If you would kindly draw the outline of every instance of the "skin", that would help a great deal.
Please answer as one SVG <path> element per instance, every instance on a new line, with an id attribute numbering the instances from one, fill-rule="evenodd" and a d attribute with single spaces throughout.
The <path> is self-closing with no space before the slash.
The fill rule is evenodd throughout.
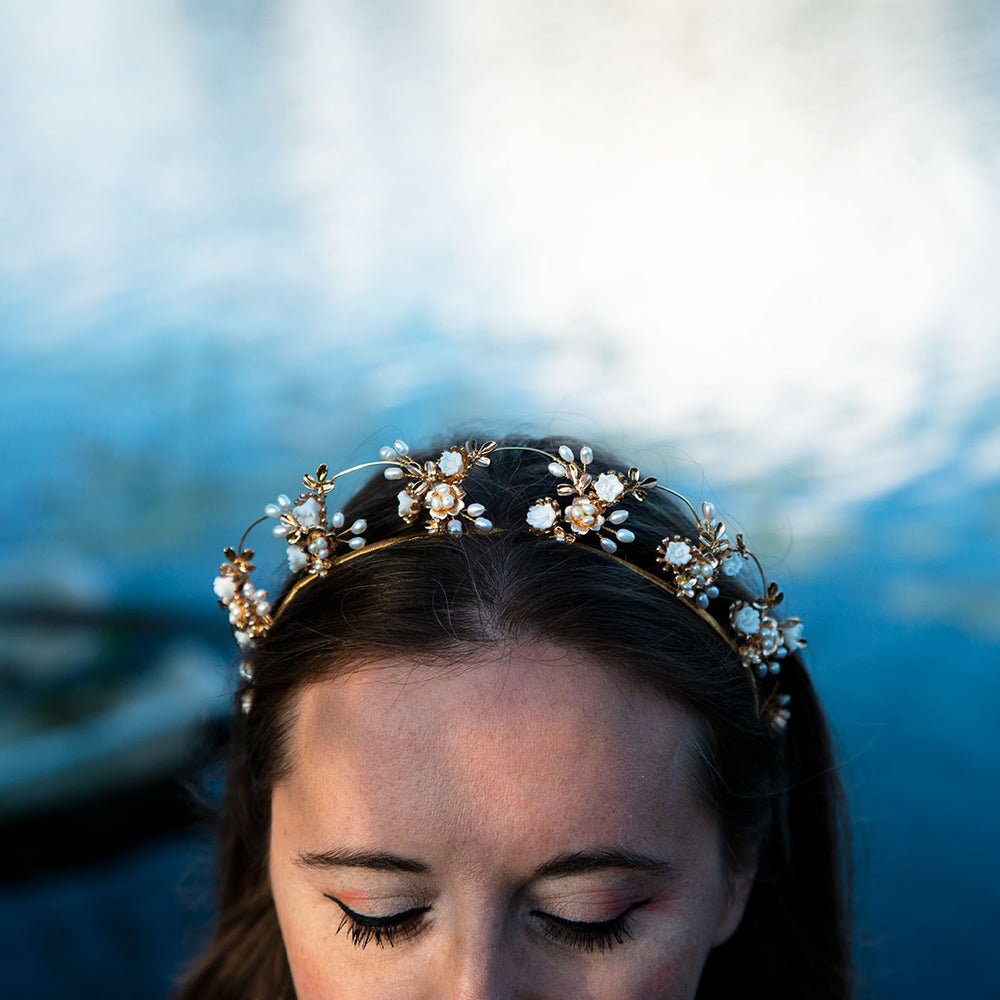
<path id="1" fill-rule="evenodd" d="M 273 894 L 299 1000 L 375 997 L 386 1000 L 519 998 L 627 1000 L 693 998 L 707 953 L 733 933 L 742 915 L 754 874 L 726 872 L 716 817 L 698 794 L 695 780 L 697 721 L 685 708 L 631 684 L 580 654 L 546 645 L 522 645 L 454 668 L 389 659 L 303 689 L 295 706 L 290 774 L 273 789 L 270 865 Z M 344 907 L 373 919 L 409 912 L 404 931 L 353 930 Z"/>

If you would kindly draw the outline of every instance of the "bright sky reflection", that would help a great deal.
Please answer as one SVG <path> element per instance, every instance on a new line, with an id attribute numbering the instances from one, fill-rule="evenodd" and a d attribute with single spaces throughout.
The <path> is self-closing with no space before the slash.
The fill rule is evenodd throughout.
<path id="1" fill-rule="evenodd" d="M 776 0 L 766 5 L 659 3 L 478 5 L 446 0 L 420 7 L 306 0 L 234 10 L 162 0 L 137 8 L 120 0 L 50 0 L 44 11 L 6 4 L 0 71 L 4 242 L 0 246 L 0 299 L 7 349 L 23 363 L 58 350 L 69 369 L 84 363 L 115 370 L 124 350 L 140 358 L 164 335 L 213 343 L 235 369 L 264 337 L 282 342 L 279 363 L 259 366 L 249 384 L 262 400 L 303 361 L 336 356 L 339 397 L 359 414 L 422 403 L 429 386 L 444 376 L 465 386 L 483 418 L 557 414 L 550 421 L 679 445 L 725 482 L 777 474 L 805 481 L 798 530 L 943 467 L 962 449 L 966 477 L 995 476 L 995 441 L 980 417 L 1000 391 L 1000 341 L 994 332 L 998 301 L 997 111 L 988 84 L 998 68 L 987 52 L 1000 18 L 940 0 L 893 5 Z M 445 407 L 434 427 L 467 416 Z"/>

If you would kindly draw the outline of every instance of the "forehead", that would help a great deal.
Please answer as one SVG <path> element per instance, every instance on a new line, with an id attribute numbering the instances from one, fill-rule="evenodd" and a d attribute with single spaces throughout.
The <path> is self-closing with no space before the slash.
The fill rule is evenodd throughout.
<path id="1" fill-rule="evenodd" d="M 539 643 L 459 665 L 388 659 L 304 689 L 297 704 L 291 738 L 292 768 L 275 790 L 275 818 L 308 838 L 326 836 L 413 853 L 448 844 L 451 851 L 466 846 L 480 859 L 493 850 L 508 857 L 541 856 L 627 839 L 634 850 L 658 848 L 666 835 L 679 847 L 690 837 L 704 845 L 709 816 L 695 789 L 697 722 L 686 709 L 579 654 Z"/>

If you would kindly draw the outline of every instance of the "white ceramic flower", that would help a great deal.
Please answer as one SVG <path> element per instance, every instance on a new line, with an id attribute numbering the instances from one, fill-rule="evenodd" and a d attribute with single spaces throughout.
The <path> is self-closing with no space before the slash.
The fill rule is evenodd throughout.
<path id="1" fill-rule="evenodd" d="M 613 473 L 603 473 L 597 479 L 594 484 L 594 489 L 599 498 L 606 502 L 613 502 L 620 496 L 624 489 L 624 485 L 619 477 Z"/>
<path id="2" fill-rule="evenodd" d="M 748 636 L 757 634 L 760 628 L 761 620 L 761 616 L 759 611 L 750 605 L 746 605 L 733 615 L 733 623 L 736 629 L 741 633 Z"/>
<path id="3" fill-rule="evenodd" d="M 781 637 L 784 644 L 791 651 L 797 650 L 802 640 L 804 625 L 800 622 L 794 624 L 781 629 Z"/>
<path id="4" fill-rule="evenodd" d="M 286 555 L 289 568 L 292 573 L 297 572 L 305 567 L 308 561 L 306 554 L 298 547 L 294 545 L 288 545 Z"/>
<path id="5" fill-rule="evenodd" d="M 293 511 L 293 515 L 298 524 L 304 527 L 314 527 L 319 524 L 320 512 L 320 507 L 317 501 L 313 498 L 308 498 L 305 502 L 294 507 Z"/>
<path id="6" fill-rule="evenodd" d="M 685 565 L 690 561 L 692 556 L 690 546 L 687 542 L 674 540 L 668 543 L 666 547 L 665 558 L 668 563 L 675 566 L 681 566 Z"/>
<path id="7" fill-rule="evenodd" d="M 214 591 L 217 596 L 224 604 L 228 605 L 236 593 L 236 585 L 232 578 L 220 575 L 214 579 Z"/>
<path id="8" fill-rule="evenodd" d="M 552 527 L 558 516 L 558 511 L 550 502 L 540 501 L 531 506 L 527 512 L 526 519 L 529 526 L 537 530 L 543 531 Z"/>
<path id="9" fill-rule="evenodd" d="M 721 568 L 723 573 L 728 576 L 737 576 L 741 573 L 746 561 L 744 557 L 738 552 L 732 552 L 721 560 Z"/>
<path id="10" fill-rule="evenodd" d="M 414 514 L 417 510 L 419 505 L 408 492 L 404 489 L 397 494 L 398 506 L 398 513 L 401 518 L 407 518 Z"/>
<path id="11" fill-rule="evenodd" d="M 438 469 L 443 476 L 450 477 L 458 475 L 465 471 L 465 463 L 460 451 L 453 449 L 447 449 L 441 455 L 438 461 Z"/>

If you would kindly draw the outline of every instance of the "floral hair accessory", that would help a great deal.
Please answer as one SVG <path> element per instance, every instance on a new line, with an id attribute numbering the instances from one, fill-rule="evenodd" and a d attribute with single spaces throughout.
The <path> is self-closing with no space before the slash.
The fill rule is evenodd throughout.
<path id="1" fill-rule="evenodd" d="M 473 441 L 445 448 L 437 459 L 418 463 L 403 440 L 381 448 L 379 461 L 354 466 L 332 475 L 325 464 L 302 479 L 303 491 L 294 502 L 284 494 L 265 507 L 264 514 L 248 528 L 236 549 L 228 548 L 213 589 L 226 610 L 240 649 L 256 646 L 265 637 L 282 609 L 274 614 L 266 592 L 252 583 L 254 550 L 243 546 L 252 528 L 266 520 L 276 520 L 271 533 L 285 542 L 289 570 L 300 577 L 286 593 L 281 609 L 287 606 L 299 589 L 365 549 L 365 518 L 347 525 L 343 512 L 328 513 L 328 499 L 340 477 L 381 465 L 386 479 L 404 484 L 397 496 L 399 518 L 416 529 L 411 535 L 393 536 L 368 548 L 383 548 L 421 535 L 461 537 L 467 527 L 484 534 L 494 530 L 483 505 L 467 495 L 466 480 L 475 470 L 488 468 L 495 451 L 534 452 L 549 459 L 548 471 L 558 482 L 557 498 L 543 497 L 530 504 L 524 519 L 529 532 L 569 545 L 593 535 L 606 555 L 663 589 L 692 609 L 734 650 L 751 681 L 757 712 L 779 731 L 788 726 L 790 698 L 774 690 L 762 705 L 757 682 L 780 671 L 781 659 L 806 645 L 799 618 L 778 619 L 773 611 L 784 599 L 776 584 L 767 581 L 759 560 L 747 547 L 741 534 L 731 541 L 711 502 L 702 503 L 700 513 L 684 496 L 640 474 L 639 470 L 592 472 L 593 451 L 583 446 L 577 456 L 567 444 L 559 447 L 557 456 L 528 446 L 500 446 L 492 440 L 480 445 Z M 677 535 L 661 538 L 655 552 L 661 574 L 652 573 L 618 556 L 619 545 L 634 543 L 636 534 L 624 525 L 630 514 L 623 501 L 643 502 L 653 488 L 670 495 L 690 509 L 698 532 L 694 538 Z M 760 575 L 763 596 L 731 601 L 724 614 L 711 614 L 708 608 L 720 599 L 719 579 L 740 577 L 752 564 Z M 252 685 L 252 669 L 244 662 L 240 673 Z M 244 711 L 249 711 L 252 694 L 248 689 L 243 698 Z"/>

